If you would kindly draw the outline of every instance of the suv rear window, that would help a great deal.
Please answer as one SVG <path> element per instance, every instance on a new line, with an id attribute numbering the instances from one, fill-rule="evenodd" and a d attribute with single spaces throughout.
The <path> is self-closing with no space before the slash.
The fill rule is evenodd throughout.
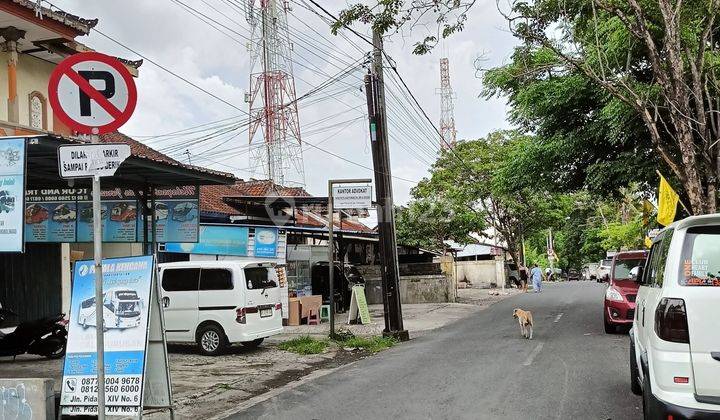
<path id="1" fill-rule="evenodd" d="M 720 286 L 720 226 L 714 226 L 710 227 L 701 227 L 689 228 L 686 234 L 681 256 L 682 265 L 680 269 L 679 278 L 679 284 L 683 286 Z"/>
<path id="2" fill-rule="evenodd" d="M 615 265 L 613 271 L 613 279 L 630 279 L 630 270 L 638 266 L 644 266 L 645 258 L 639 258 L 637 259 L 619 259 L 615 261 Z"/>
<path id="3" fill-rule="evenodd" d="M 265 289 L 277 287 L 277 284 L 274 279 L 269 274 L 269 269 L 262 267 L 252 267 L 244 269 L 247 286 L 247 289 L 251 290 L 256 289 Z"/>

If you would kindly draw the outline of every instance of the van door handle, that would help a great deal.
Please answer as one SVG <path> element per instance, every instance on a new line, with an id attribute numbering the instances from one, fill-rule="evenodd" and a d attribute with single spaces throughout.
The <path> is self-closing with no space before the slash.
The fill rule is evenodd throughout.
<path id="1" fill-rule="evenodd" d="M 711 357 L 716 360 L 719 361 L 720 361 L 720 352 L 711 352 Z"/>
<path id="2" fill-rule="evenodd" d="M 169 297 L 164 297 L 163 296 L 162 301 L 163 308 L 165 308 L 169 307 L 170 303 L 170 301 Z"/>

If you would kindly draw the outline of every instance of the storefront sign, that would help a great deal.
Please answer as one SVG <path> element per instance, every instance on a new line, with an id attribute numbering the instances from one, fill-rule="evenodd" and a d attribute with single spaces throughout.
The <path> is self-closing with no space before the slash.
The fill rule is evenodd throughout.
<path id="1" fill-rule="evenodd" d="M 277 228 L 255 228 L 254 245 L 254 257 L 264 257 L 275 258 L 277 254 L 277 249 L 279 232 Z"/>
<path id="2" fill-rule="evenodd" d="M 25 166 L 26 157 L 25 138 L 0 138 L 0 252 L 20 252 L 24 251 L 23 230 L 24 191 L 25 185 Z"/>
<path id="3" fill-rule="evenodd" d="M 165 252 L 185 253 L 213 255 L 248 256 L 249 227 L 233 226 L 204 225 L 200 227 L 200 237 L 198 243 L 165 243 Z"/>
<path id="4" fill-rule="evenodd" d="M 364 186 L 333 186 L 332 195 L 334 209 L 367 209 L 371 207 L 372 194 L 372 190 L 371 186 L 368 185 Z"/>
<path id="5" fill-rule="evenodd" d="M 90 189 L 47 189 L 27 190 L 25 196 L 25 242 L 93 242 L 93 215 Z M 156 217 L 158 242 L 194 242 L 198 241 L 199 219 L 199 190 L 196 186 L 156 189 Z M 143 232 L 144 227 L 141 202 L 136 196 L 134 191 L 117 188 L 102 190 L 101 213 L 103 242 L 142 242 L 144 237 Z"/>
<path id="6" fill-rule="evenodd" d="M 371 319 L 365 293 L 365 288 L 361 285 L 354 285 L 352 288 L 348 318 L 348 324 L 358 319 L 358 317 L 363 325 L 367 325 L 371 323 Z"/>
<path id="7" fill-rule="evenodd" d="M 143 373 L 145 368 L 147 339 L 153 268 L 153 256 L 103 259 L 103 282 L 104 298 L 101 304 L 106 330 L 104 334 L 105 346 L 105 386 L 106 414 L 135 415 L 141 410 L 143 394 Z M 99 306 L 95 303 L 94 278 L 95 267 L 93 261 L 76 261 L 74 270 L 67 347 L 63 372 L 61 402 L 64 414 L 85 414 L 97 412 L 97 359 L 95 321 L 95 312 Z"/>

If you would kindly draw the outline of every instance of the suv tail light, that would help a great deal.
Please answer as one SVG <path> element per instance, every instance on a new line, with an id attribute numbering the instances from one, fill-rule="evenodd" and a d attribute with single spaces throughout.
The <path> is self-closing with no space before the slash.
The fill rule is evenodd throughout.
<path id="1" fill-rule="evenodd" d="M 236 311 L 237 316 L 236 317 L 236 322 L 240 323 L 241 324 L 245 324 L 246 322 L 246 313 L 245 308 L 238 308 Z"/>
<path id="2" fill-rule="evenodd" d="M 689 336 L 686 311 L 684 300 L 677 298 L 663 298 L 660 302 L 655 313 L 655 331 L 659 338 L 666 341 L 689 344 Z"/>

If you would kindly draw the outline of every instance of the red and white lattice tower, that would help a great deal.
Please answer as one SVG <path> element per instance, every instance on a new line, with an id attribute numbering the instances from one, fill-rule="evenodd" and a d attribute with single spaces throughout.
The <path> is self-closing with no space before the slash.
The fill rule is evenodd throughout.
<path id="1" fill-rule="evenodd" d="M 250 113 L 249 139 L 250 149 L 250 166 L 256 176 L 269 179 L 280 185 L 304 186 L 305 182 L 301 137 L 291 57 L 292 50 L 287 23 L 288 0 L 247 0 L 247 19 L 252 29 L 250 49 L 252 53 L 252 68 L 250 80 L 250 90 L 246 96 Z"/>
<path id="2" fill-rule="evenodd" d="M 441 111 L 440 130 L 442 138 L 440 146 L 444 149 L 454 146 L 456 141 L 456 132 L 454 116 L 454 102 L 455 96 L 450 83 L 449 66 L 449 62 L 448 58 L 441 58 L 440 61 L 441 86 L 439 92 L 441 99 Z"/>

